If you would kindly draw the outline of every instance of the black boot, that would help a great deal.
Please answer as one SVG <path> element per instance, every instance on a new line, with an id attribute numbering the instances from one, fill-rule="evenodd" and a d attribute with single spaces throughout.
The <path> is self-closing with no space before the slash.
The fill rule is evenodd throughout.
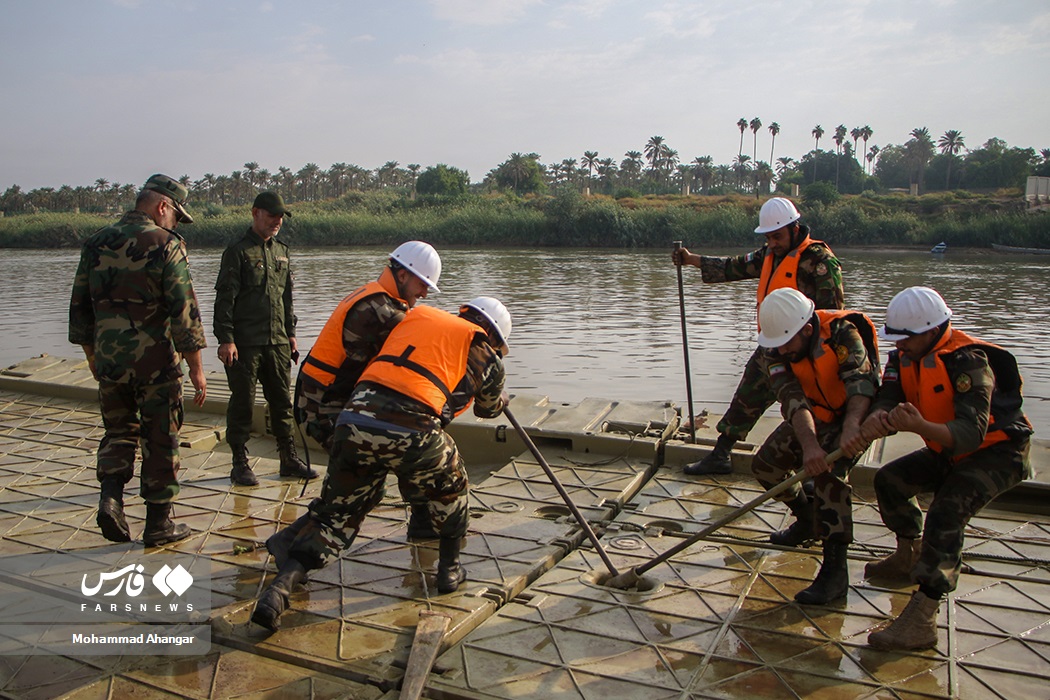
<path id="1" fill-rule="evenodd" d="M 96 522 L 100 528 L 103 535 L 107 540 L 115 542 L 127 542 L 131 540 L 130 532 L 123 510 L 123 493 L 124 483 L 121 479 L 114 477 L 105 477 L 101 483 L 101 492 Z"/>
<path id="2" fill-rule="evenodd" d="M 437 573 L 437 587 L 440 594 L 455 592 L 459 586 L 466 578 L 466 572 L 460 563 L 461 538 L 457 537 L 453 538 L 441 537 L 439 544 L 439 557 Z"/>
<path id="3" fill-rule="evenodd" d="M 429 540 L 438 539 L 439 535 L 433 526 L 428 505 L 424 504 L 410 504 L 410 515 L 407 532 L 407 538 L 413 540 Z"/>
<path id="4" fill-rule="evenodd" d="M 293 438 L 290 437 L 278 440 L 278 447 L 280 458 L 280 468 L 279 473 L 281 477 L 293 477 L 307 479 L 307 480 L 317 478 L 319 474 L 311 468 L 298 457 Z"/>
<path id="5" fill-rule="evenodd" d="M 682 471 L 688 475 L 727 474 L 732 473 L 731 452 L 737 440 L 725 434 L 720 434 L 713 449 L 709 454 L 699 461 L 685 466 Z"/>
<path id="6" fill-rule="evenodd" d="M 289 558 L 284 564 L 268 588 L 263 592 L 258 601 L 251 617 L 251 621 L 276 633 L 280 626 L 280 616 L 288 607 L 289 597 L 295 587 L 306 578 L 306 569 L 298 560 Z"/>
<path id="7" fill-rule="evenodd" d="M 171 543 L 185 539 L 191 534 L 190 528 L 184 524 L 176 524 L 170 519 L 171 503 L 151 503 L 147 502 L 145 528 L 143 534 L 143 540 L 146 547 L 153 547 Z"/>
<path id="8" fill-rule="evenodd" d="M 849 588 L 849 578 L 847 564 L 847 544 L 835 542 L 825 542 L 823 546 L 823 560 L 821 568 L 812 584 L 795 595 L 795 600 L 801 604 L 822 605 L 846 596 Z"/>
<path id="9" fill-rule="evenodd" d="M 232 455 L 232 467 L 230 477 L 232 483 L 236 485 L 249 486 L 254 486 L 258 484 L 258 479 L 254 473 L 248 462 L 248 452 L 245 444 L 231 445 Z"/>
<path id="10" fill-rule="evenodd" d="M 770 543 L 782 546 L 798 547 L 815 539 L 814 518 L 811 501 L 803 494 L 786 504 L 796 518 L 788 528 L 772 533 L 769 538 Z"/>
<path id="11" fill-rule="evenodd" d="M 309 514 L 304 514 L 285 528 L 272 535 L 266 542 L 266 547 L 269 553 L 273 556 L 278 569 L 282 569 L 289 559 L 288 551 L 298 534 L 310 519 Z"/>

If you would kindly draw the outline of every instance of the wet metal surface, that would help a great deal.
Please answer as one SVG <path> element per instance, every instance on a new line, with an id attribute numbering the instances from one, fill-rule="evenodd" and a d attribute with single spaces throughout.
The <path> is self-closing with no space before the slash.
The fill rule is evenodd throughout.
<path id="1" fill-rule="evenodd" d="M 421 610 L 447 613 L 452 622 L 423 694 L 435 698 L 1045 698 L 1050 657 L 1050 518 L 989 510 L 974 519 L 967 533 L 966 563 L 972 568 L 940 612 L 938 647 L 918 653 L 886 653 L 866 647 L 867 633 L 905 607 L 911 590 L 884 588 L 863 580 L 863 563 L 890 550 L 894 543 L 862 485 L 855 494 L 856 543 L 850 548 L 850 591 L 847 601 L 831 606 L 798 606 L 792 598 L 819 569 L 819 551 L 770 548 L 764 539 L 788 519 L 784 507 L 768 502 L 647 574 L 645 591 L 624 591 L 601 586 L 606 568 L 535 460 L 499 421 L 473 421 L 456 436 L 468 460 L 482 452 L 497 468 L 479 473 L 471 495 L 472 519 L 462 556 L 469 578 L 456 594 L 438 595 L 435 590 L 436 542 L 406 542 L 407 511 L 393 481 L 351 548 L 294 594 L 280 632 L 272 635 L 247 622 L 255 598 L 271 579 L 275 566 L 261 545 L 274 531 L 299 517 L 321 486 L 280 478 L 272 437 L 254 436 L 248 448 L 261 482 L 257 488 L 232 487 L 219 410 L 188 416 L 176 518 L 194 528 L 194 535 L 172 548 L 212 563 L 212 652 L 201 657 L 0 656 L 0 698 L 217 698 L 240 697 L 396 698 Z M 679 469 L 690 448 L 676 447 L 672 466 L 663 466 L 653 437 L 602 434 L 608 423 L 641 424 L 667 420 L 660 406 L 593 401 L 580 408 L 523 400 L 517 414 L 621 571 L 645 563 L 761 491 L 743 473 L 695 480 Z M 0 557 L 55 551 L 85 551 L 114 547 L 97 532 L 94 453 L 103 428 L 88 384 L 63 398 L 0 387 Z M 83 373 L 45 361 L 38 364 L 63 386 L 75 385 Z M 133 536 L 142 533 L 144 507 L 131 488 L 126 508 Z M 41 373 L 22 372 L 42 387 Z"/>

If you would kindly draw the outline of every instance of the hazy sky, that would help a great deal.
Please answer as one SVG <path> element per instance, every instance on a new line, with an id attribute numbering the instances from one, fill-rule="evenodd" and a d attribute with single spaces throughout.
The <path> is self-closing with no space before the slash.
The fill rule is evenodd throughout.
<path id="1" fill-rule="evenodd" d="M 543 164 L 581 157 L 585 149 L 619 161 L 659 134 L 685 164 L 704 154 L 729 164 L 741 145 L 737 119 L 759 117 L 758 159 L 770 160 L 770 122 L 780 123 L 775 156 L 799 157 L 813 147 L 812 128 L 819 123 L 827 132 L 820 147 L 831 148 L 835 126 L 872 126 L 870 145 L 903 144 L 912 128 L 927 126 L 935 140 L 948 129 L 960 130 L 971 149 L 996 136 L 1012 146 L 1050 148 L 1050 91 L 1045 82 L 1050 59 L 1050 4 L 1042 0 L 797 0 L 770 2 L 736 0 L 140 0 L 0 0 L 0 188 L 92 184 L 96 178 L 139 185 L 154 171 L 199 179 L 204 173 L 228 174 L 252 160 L 269 170 L 344 162 L 373 169 L 388 161 L 426 166 L 445 163 L 468 171 L 475 183 L 514 152 L 538 153 Z M 754 136 L 747 130 L 743 153 L 752 155 Z"/>

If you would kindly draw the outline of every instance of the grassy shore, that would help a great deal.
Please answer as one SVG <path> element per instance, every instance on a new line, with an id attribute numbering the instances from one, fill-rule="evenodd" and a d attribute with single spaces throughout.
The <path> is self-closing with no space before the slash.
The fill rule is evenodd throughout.
<path id="1" fill-rule="evenodd" d="M 294 216 L 286 222 L 282 237 L 300 246 L 394 245 L 415 238 L 436 244 L 488 247 L 667 247 L 676 239 L 693 246 L 752 245 L 760 201 L 752 196 L 652 196 L 615 199 L 602 195 L 585 197 L 573 192 L 525 198 L 502 195 L 473 196 L 450 201 L 412 199 L 390 193 L 352 193 L 334 201 L 290 203 Z M 963 192 L 949 192 L 913 197 L 901 194 L 845 196 L 830 204 L 802 203 L 803 221 L 811 226 L 815 236 L 832 244 L 874 246 L 927 246 L 943 241 L 954 247 L 989 247 L 992 243 L 1028 247 L 1050 248 L 1050 214 L 1025 215 L 1019 195 L 979 196 Z M 38 213 L 0 217 L 0 247 L 41 248 L 74 247 L 93 231 L 116 220 L 119 214 Z M 250 220 L 249 206 L 228 207 L 189 203 L 197 222 L 178 229 L 191 245 L 202 247 L 222 246 L 242 234 Z"/>

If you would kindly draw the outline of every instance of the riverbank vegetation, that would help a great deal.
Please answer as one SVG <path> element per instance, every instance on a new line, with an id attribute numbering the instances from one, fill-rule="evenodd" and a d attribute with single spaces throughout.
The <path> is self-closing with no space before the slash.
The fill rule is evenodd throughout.
<path id="1" fill-rule="evenodd" d="M 582 158 L 542 164 L 539 154 L 514 153 L 474 185 L 466 172 L 444 164 L 426 168 L 389 162 L 373 170 L 338 162 L 325 171 L 311 162 L 296 172 L 283 166 L 274 174 L 251 162 L 227 176 L 180 177 L 190 193 L 189 206 L 197 222 L 179 230 L 192 245 L 221 246 L 242 233 L 250 219 L 249 204 L 260 189 L 278 190 L 294 211 L 281 236 L 300 245 L 390 245 L 415 237 L 441 245 L 662 247 L 677 239 L 693 245 L 751 245 L 760 202 L 775 193 L 795 197 L 817 236 L 839 245 L 930 245 L 943 241 L 952 246 L 988 247 L 993 243 L 1026 247 L 1050 247 L 1050 214 L 1028 214 L 1022 190 L 1029 175 L 1050 176 L 1050 149 L 1016 148 L 994 137 L 978 148 L 966 150 L 962 133 L 948 130 L 936 144 L 926 128 L 918 128 L 903 145 L 868 146 L 874 132 L 868 127 L 834 129 L 834 151 L 818 148 L 825 131 L 819 125 L 813 128 L 814 148 L 799 159 L 777 157 L 775 168 L 758 159 L 758 136 L 763 123 L 740 119 L 740 152 L 732 165 L 715 165 L 709 156 L 698 156 L 686 165 L 660 135 L 651 137 L 641 150 L 626 152 L 621 162 L 585 150 Z M 69 247 L 133 206 L 137 187 L 99 179 L 90 187 L 39 188 L 25 193 L 15 184 L 0 194 L 0 247 Z M 746 129 L 753 131 L 753 158 L 743 152 Z M 780 125 L 769 124 L 771 162 Z"/>
<path id="2" fill-rule="evenodd" d="M 692 195 L 586 196 L 570 189 L 555 194 L 522 196 L 499 194 L 407 198 L 392 192 L 350 193 L 334 200 L 296 203 L 280 235 L 298 246 L 395 245 L 407 239 L 421 239 L 440 245 L 529 247 L 540 246 L 603 247 L 667 247 L 676 239 L 693 246 L 747 246 L 756 243 L 753 231 L 762 199 L 743 195 L 704 196 Z M 988 247 L 992 244 L 1050 248 L 1050 214 L 1024 214 L 1015 191 L 986 196 L 963 192 L 944 192 L 915 197 L 898 193 L 831 196 L 825 188 L 810 186 L 800 196 L 804 222 L 810 224 L 817 236 L 838 245 L 923 246 L 943 241 L 952 246 Z M 77 246 L 91 232 L 115 220 L 116 215 L 58 213 L 40 213 L 0 218 L 0 247 L 48 248 Z M 190 207 L 197 222 L 178 229 L 192 246 L 222 246 L 242 234 L 250 220 L 250 205 L 220 206 Z"/>

